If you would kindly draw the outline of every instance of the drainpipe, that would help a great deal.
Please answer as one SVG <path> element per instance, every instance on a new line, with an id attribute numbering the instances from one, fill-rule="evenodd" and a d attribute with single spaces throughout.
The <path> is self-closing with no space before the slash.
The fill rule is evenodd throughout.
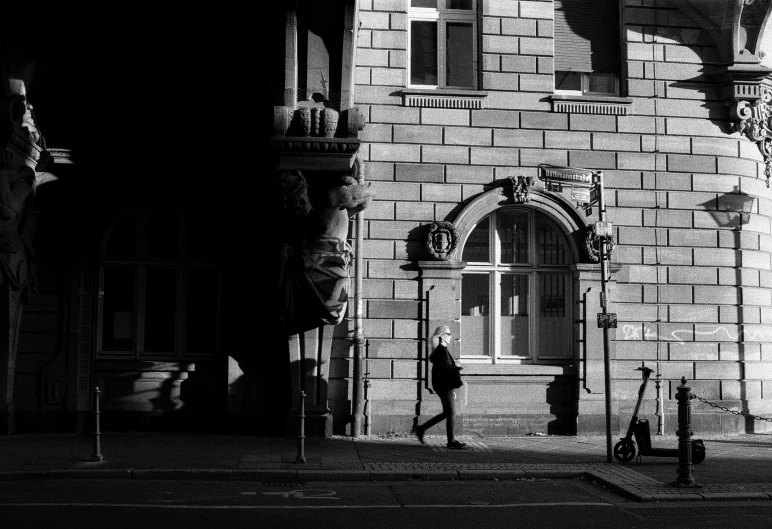
<path id="1" fill-rule="evenodd" d="M 361 435 L 364 416 L 365 400 L 364 359 L 364 351 L 366 343 L 363 332 L 363 303 L 362 294 L 363 272 L 363 245 L 364 209 L 357 213 L 356 219 L 355 260 L 355 292 L 354 359 L 353 413 L 352 436 L 357 437 Z M 358 153 L 355 162 L 357 184 L 364 185 L 364 165 Z"/>

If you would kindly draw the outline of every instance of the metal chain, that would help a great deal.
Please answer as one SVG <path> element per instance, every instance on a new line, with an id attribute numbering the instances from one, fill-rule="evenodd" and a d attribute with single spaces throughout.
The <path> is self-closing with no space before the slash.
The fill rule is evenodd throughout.
<path id="1" fill-rule="evenodd" d="M 723 406 L 716 404 L 698 396 L 693 395 L 694 398 L 713 407 L 729 412 L 733 414 L 756 420 L 772 422 L 772 418 L 768 418 L 756 416 L 755 415 L 742 413 L 738 411 L 729 409 Z"/>

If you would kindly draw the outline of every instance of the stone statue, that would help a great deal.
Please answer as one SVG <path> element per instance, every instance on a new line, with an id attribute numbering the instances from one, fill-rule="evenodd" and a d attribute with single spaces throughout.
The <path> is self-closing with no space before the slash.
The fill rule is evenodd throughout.
<path id="1" fill-rule="evenodd" d="M 349 273 L 353 252 L 347 240 L 350 217 L 365 208 L 373 197 L 367 186 L 360 185 L 350 176 L 337 177 L 309 185 L 300 171 L 289 171 L 279 175 L 279 187 L 284 200 L 285 226 L 286 234 L 279 266 L 279 285 L 282 296 L 282 319 L 288 334 L 296 334 L 325 325 L 336 325 L 342 321 L 347 306 L 349 287 Z"/>

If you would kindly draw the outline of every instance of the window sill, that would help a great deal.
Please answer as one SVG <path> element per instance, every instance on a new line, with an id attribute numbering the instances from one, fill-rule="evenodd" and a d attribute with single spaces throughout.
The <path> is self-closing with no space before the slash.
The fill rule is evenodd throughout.
<path id="1" fill-rule="evenodd" d="M 573 364 L 559 365 L 525 364 L 482 364 L 464 363 L 463 359 L 459 362 L 463 367 L 462 376 L 473 375 L 494 375 L 525 376 L 543 376 L 576 375 L 576 368 Z"/>
<path id="2" fill-rule="evenodd" d="M 421 107 L 438 108 L 461 109 L 479 109 L 483 108 L 483 102 L 487 96 L 487 92 L 474 90 L 452 89 L 428 89 L 408 88 L 401 91 L 403 99 L 403 106 L 408 107 Z"/>
<path id="3" fill-rule="evenodd" d="M 550 96 L 553 112 L 560 112 L 580 114 L 625 115 L 629 115 L 633 100 L 628 98 L 613 96 L 570 94 L 554 94 Z"/>

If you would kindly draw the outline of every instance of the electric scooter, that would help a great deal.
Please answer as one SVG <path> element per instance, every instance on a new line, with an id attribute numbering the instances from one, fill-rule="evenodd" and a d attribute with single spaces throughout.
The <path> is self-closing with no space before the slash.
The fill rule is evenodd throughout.
<path id="1" fill-rule="evenodd" d="M 639 419 L 638 415 L 649 378 L 654 371 L 647 367 L 642 367 L 635 370 L 643 372 L 643 381 L 639 390 L 637 402 L 626 434 L 614 447 L 614 456 L 622 463 L 630 462 L 636 455 L 636 442 L 638 446 L 639 459 L 643 456 L 668 457 L 679 457 L 679 448 L 652 448 L 648 419 Z M 705 446 L 701 439 L 691 440 L 692 450 L 692 463 L 699 464 L 705 459 Z M 635 442 L 631 439 L 635 436 Z"/>

